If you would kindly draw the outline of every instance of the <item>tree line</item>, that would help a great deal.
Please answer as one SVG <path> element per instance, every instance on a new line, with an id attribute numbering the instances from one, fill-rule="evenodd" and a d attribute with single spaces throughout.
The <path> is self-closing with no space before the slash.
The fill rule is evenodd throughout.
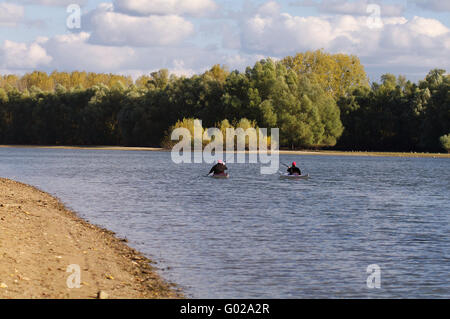
<path id="1" fill-rule="evenodd" d="M 341 113 L 341 119 L 345 130 L 337 146 L 341 149 L 387 151 L 432 151 L 437 152 L 450 149 L 450 77 L 445 70 L 434 69 L 427 75 L 425 79 L 417 84 L 406 81 L 403 76 L 397 77 L 391 74 L 382 75 L 381 83 L 373 83 L 370 88 L 364 87 L 354 89 L 348 96 L 341 97 L 338 102 Z"/>
<path id="2" fill-rule="evenodd" d="M 330 148 L 350 150 L 421 151 L 442 151 L 449 146 L 450 122 L 449 77 L 444 70 L 432 70 L 424 80 L 416 84 L 390 74 L 383 75 L 380 83 L 370 83 L 358 57 L 340 54 L 330 54 L 320 51 L 302 53 L 276 61 L 265 58 L 243 72 L 229 70 L 217 64 L 202 74 L 185 77 L 172 75 L 165 69 L 135 79 L 120 75 L 79 72 L 54 72 L 50 74 L 36 71 L 22 76 L 4 75 L 0 77 L 0 144 L 58 145 L 98 145 L 157 146 L 166 145 L 171 128 L 182 125 L 195 118 L 202 119 L 204 127 L 230 125 L 269 128 L 276 127 L 280 128 L 280 145 L 286 148 Z"/>

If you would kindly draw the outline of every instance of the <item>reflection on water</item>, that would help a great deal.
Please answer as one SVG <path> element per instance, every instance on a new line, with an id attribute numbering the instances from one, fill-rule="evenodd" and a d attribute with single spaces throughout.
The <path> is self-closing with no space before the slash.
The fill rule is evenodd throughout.
<path id="1" fill-rule="evenodd" d="M 228 164 L 232 178 L 226 180 L 203 177 L 211 168 L 207 164 L 176 165 L 171 162 L 170 153 L 162 152 L 26 149 L 0 149 L 0 175 L 34 185 L 56 196 L 85 219 L 114 231 L 130 240 L 130 244 L 159 262 L 164 277 L 179 284 L 190 298 L 299 298 L 333 297 L 342 298 L 416 297 L 433 298 L 450 297 L 450 248 L 449 231 L 450 159 L 435 159 L 304 156 L 281 156 L 281 162 L 296 161 L 311 177 L 309 181 L 281 180 L 275 175 L 260 175 L 259 164 Z M 381 268 L 381 289 L 368 289 L 366 267 L 377 263 Z"/>

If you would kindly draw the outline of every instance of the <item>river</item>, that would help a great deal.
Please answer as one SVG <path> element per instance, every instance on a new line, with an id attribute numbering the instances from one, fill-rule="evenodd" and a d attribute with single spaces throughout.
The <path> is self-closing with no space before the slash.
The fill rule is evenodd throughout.
<path id="1" fill-rule="evenodd" d="M 450 159 L 426 158 L 279 155 L 282 163 L 295 162 L 312 177 L 308 180 L 280 180 L 278 175 L 260 175 L 260 164 L 228 164 L 231 178 L 227 180 L 203 177 L 211 167 L 207 164 L 173 164 L 168 152 L 45 149 L 23 148 L 0 148 L 0 176 L 31 184 L 55 196 L 89 222 L 105 227 L 128 239 L 132 246 L 158 262 L 159 273 L 165 278 L 178 284 L 188 297 L 197 298 L 450 298 Z M 380 267 L 380 288 L 369 288 L 367 267 L 374 264 Z"/>

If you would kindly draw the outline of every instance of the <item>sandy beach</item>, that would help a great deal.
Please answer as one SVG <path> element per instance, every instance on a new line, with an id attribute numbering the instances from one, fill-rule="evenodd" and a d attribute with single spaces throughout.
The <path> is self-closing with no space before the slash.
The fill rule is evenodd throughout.
<path id="1" fill-rule="evenodd" d="M 394 157 L 417 158 L 450 158 L 450 154 L 440 153 L 417 153 L 409 152 L 411 153 L 401 152 L 379 152 L 345 151 L 298 151 L 280 150 L 279 153 L 289 155 L 312 155 L 335 156 L 351 156 L 374 157 Z"/>
<path id="2" fill-rule="evenodd" d="M 49 298 L 63 299 L 70 298 L 92 299 L 101 297 L 110 299 L 123 298 L 127 299 L 144 298 L 183 298 L 182 293 L 172 284 L 166 282 L 156 273 L 151 261 L 125 243 L 125 239 L 117 238 L 112 232 L 90 224 L 76 216 L 74 212 L 67 210 L 60 201 L 46 193 L 27 185 L 6 179 L 0 178 L 0 298 L 12 299 Z M 79 266 L 79 272 L 75 269 Z"/>

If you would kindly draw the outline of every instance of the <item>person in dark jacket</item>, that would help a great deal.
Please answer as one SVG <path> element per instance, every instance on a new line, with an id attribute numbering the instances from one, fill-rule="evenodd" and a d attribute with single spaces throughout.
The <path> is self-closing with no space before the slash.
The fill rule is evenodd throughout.
<path id="1" fill-rule="evenodd" d="M 214 173 L 214 175 L 226 175 L 225 171 L 229 169 L 227 167 L 225 164 L 222 160 L 218 160 L 217 164 L 213 166 L 208 174 L 209 175 L 212 173 Z"/>
<path id="2" fill-rule="evenodd" d="M 290 166 L 287 170 L 289 174 L 290 175 L 301 175 L 301 170 L 297 167 L 296 166 L 296 162 L 293 162 L 291 168 Z"/>

